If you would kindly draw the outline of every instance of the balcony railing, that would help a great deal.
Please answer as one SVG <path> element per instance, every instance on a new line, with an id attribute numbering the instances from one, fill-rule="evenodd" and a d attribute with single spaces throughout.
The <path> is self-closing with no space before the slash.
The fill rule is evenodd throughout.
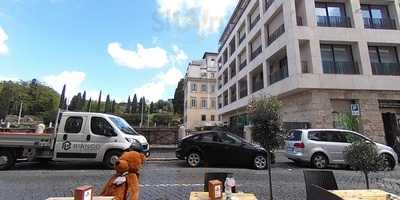
<path id="1" fill-rule="evenodd" d="M 262 47 L 260 45 L 256 50 L 251 53 L 251 60 L 252 60 L 258 56 L 262 51 Z"/>
<path id="2" fill-rule="evenodd" d="M 387 75 L 400 76 L 400 64 L 398 63 L 371 63 L 372 67 L 372 71 L 374 75 Z"/>
<path id="3" fill-rule="evenodd" d="M 243 69 L 245 66 L 246 68 L 247 62 L 245 59 L 242 63 L 240 63 L 239 67 L 239 71 Z"/>
<path id="4" fill-rule="evenodd" d="M 351 27 L 351 23 L 350 18 L 342 16 L 317 16 L 317 22 L 318 26 L 327 27 Z"/>
<path id="5" fill-rule="evenodd" d="M 265 0 L 265 4 L 266 8 L 265 10 L 268 10 L 271 6 L 275 0 Z"/>
<path id="6" fill-rule="evenodd" d="M 260 15 L 256 15 L 258 16 L 254 19 L 255 20 L 251 22 L 250 25 L 250 30 L 252 30 L 256 25 L 260 19 Z"/>
<path id="7" fill-rule="evenodd" d="M 285 33 L 285 28 L 283 23 L 281 26 L 270 35 L 268 37 L 268 45 L 270 45 L 276 40 L 284 33 Z"/>
<path id="8" fill-rule="evenodd" d="M 327 74 L 359 74 L 358 68 L 357 67 L 357 63 L 349 61 L 347 62 L 339 62 L 327 61 L 323 61 L 323 72 Z"/>
<path id="9" fill-rule="evenodd" d="M 364 26 L 365 28 L 376 29 L 396 29 L 396 25 L 395 20 L 387 18 L 364 18 Z"/>
<path id="10" fill-rule="evenodd" d="M 288 77 L 288 72 L 287 67 L 283 67 L 285 68 L 282 68 L 270 74 L 269 79 L 270 85 L 271 85 Z"/>

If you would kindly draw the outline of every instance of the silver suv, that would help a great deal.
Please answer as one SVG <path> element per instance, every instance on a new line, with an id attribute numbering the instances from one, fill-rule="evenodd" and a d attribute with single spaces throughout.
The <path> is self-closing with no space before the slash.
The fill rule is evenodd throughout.
<path id="1" fill-rule="evenodd" d="M 385 156 L 385 168 L 393 170 L 397 163 L 397 155 L 392 148 L 385 145 L 374 142 L 370 139 L 358 133 L 352 131 L 335 129 L 303 129 L 301 130 L 295 130 L 291 131 L 286 142 L 286 154 L 287 158 L 296 162 L 310 162 L 315 168 L 326 168 L 330 164 L 345 164 L 343 152 L 345 148 L 355 141 L 366 140 L 371 142 L 376 145 L 379 155 Z"/>

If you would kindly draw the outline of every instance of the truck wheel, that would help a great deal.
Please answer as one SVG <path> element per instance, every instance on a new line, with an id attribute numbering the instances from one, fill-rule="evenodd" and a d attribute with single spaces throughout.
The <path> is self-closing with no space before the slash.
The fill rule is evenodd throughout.
<path id="1" fill-rule="evenodd" d="M 14 167 L 16 161 L 16 157 L 13 151 L 6 151 L 2 150 L 1 152 L 0 150 L 0 170 L 7 170 L 13 167 Z"/>
<path id="2" fill-rule="evenodd" d="M 105 168 L 109 169 L 113 169 L 114 167 L 115 162 L 118 160 L 122 153 L 122 151 L 117 150 L 113 150 L 108 152 L 107 152 L 103 160 L 103 164 Z"/>

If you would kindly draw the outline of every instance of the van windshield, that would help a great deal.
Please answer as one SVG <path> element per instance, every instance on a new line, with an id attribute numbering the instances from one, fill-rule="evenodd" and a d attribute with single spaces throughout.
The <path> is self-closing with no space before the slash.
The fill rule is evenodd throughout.
<path id="1" fill-rule="evenodd" d="M 124 119 L 117 117 L 110 117 L 110 120 L 114 123 L 116 127 L 126 134 L 133 135 L 138 135 L 138 134 Z"/>

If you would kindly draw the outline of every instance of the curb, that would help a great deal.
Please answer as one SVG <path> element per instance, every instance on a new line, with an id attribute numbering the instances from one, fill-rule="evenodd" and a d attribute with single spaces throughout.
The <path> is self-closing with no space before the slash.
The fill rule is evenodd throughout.
<path id="1" fill-rule="evenodd" d="M 146 161 L 176 161 L 180 159 L 177 158 L 150 158 Z"/>

